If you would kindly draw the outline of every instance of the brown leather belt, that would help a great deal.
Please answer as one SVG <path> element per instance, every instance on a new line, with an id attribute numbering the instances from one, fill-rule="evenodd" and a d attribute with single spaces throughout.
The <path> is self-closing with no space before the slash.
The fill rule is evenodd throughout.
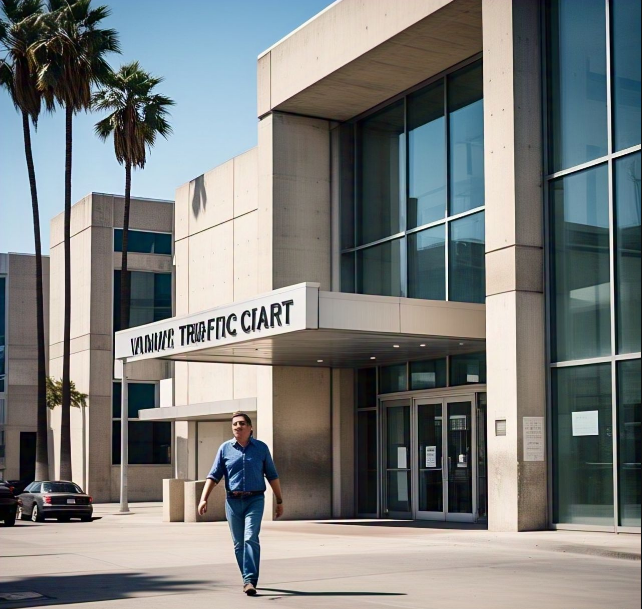
<path id="1" fill-rule="evenodd" d="M 264 491 L 227 491 L 227 498 L 243 498 L 260 495 L 264 495 Z"/>

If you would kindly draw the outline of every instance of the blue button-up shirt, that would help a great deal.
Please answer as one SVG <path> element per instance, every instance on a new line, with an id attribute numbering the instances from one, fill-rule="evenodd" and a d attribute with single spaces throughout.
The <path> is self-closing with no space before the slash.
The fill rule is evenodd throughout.
<path id="1" fill-rule="evenodd" d="M 218 483 L 225 476 L 225 486 L 227 491 L 246 491 L 262 492 L 266 490 L 265 477 L 269 482 L 279 477 L 268 447 L 265 443 L 251 437 L 248 445 L 244 448 L 234 439 L 227 441 L 220 446 L 211 470 L 207 477 Z"/>

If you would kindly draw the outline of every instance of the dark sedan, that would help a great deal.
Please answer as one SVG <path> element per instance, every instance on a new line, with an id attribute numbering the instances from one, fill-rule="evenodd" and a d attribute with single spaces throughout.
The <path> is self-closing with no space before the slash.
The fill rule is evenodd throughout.
<path id="1" fill-rule="evenodd" d="M 27 486 L 20 496 L 23 505 L 19 508 L 19 517 L 24 520 L 30 519 L 35 522 L 40 522 L 47 518 L 56 518 L 60 521 L 67 521 L 73 518 L 79 518 L 83 521 L 91 521 L 93 513 L 92 498 L 83 492 L 75 483 L 67 481 L 36 481 Z"/>
<path id="2" fill-rule="evenodd" d="M 15 525 L 17 511 L 19 507 L 20 501 L 18 498 L 14 497 L 12 492 L 8 486 L 0 484 L 0 518 L 4 523 L 5 526 L 11 526 Z"/>

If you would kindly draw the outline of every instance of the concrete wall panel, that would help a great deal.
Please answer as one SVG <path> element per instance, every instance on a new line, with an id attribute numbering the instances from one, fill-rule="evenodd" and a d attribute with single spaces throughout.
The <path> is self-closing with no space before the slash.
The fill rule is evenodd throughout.
<path id="1" fill-rule="evenodd" d="M 189 221 L 189 234 L 192 235 L 232 219 L 234 206 L 234 161 L 231 160 L 190 181 L 188 213 Z"/>
<path id="2" fill-rule="evenodd" d="M 189 312 L 195 312 L 205 310 L 215 306 L 233 302 L 234 298 L 233 288 L 234 282 L 233 249 L 233 222 L 228 222 L 197 234 L 190 237 L 189 254 Z"/>
<path id="3" fill-rule="evenodd" d="M 189 195 L 190 191 L 190 183 L 188 182 L 177 188 L 175 196 L 175 228 L 174 239 L 178 241 L 188 236 L 189 232 L 189 211 L 190 199 Z"/>
<path id="4" fill-rule="evenodd" d="M 233 371 L 233 366 L 228 364 L 194 363 L 189 363 L 188 383 L 189 389 L 189 403 L 193 404 L 233 399 L 234 386 Z"/>
<path id="5" fill-rule="evenodd" d="M 330 518 L 332 514 L 332 453 L 330 369 L 317 368 L 274 367 L 272 371 L 273 377 L 273 454 L 287 504 L 286 519 L 321 519 Z"/>
<path id="6" fill-rule="evenodd" d="M 258 295 L 258 236 L 259 232 L 258 217 L 258 212 L 254 211 L 233 220 L 234 242 L 234 285 L 233 296 L 235 301 L 241 301 Z"/>
<path id="7" fill-rule="evenodd" d="M 255 147 L 243 154 L 238 156 L 233 159 L 234 167 L 234 211 L 233 213 L 235 218 L 252 211 L 258 209 L 258 149 Z"/>
<path id="8" fill-rule="evenodd" d="M 162 501 L 163 487 L 163 479 L 172 477 L 172 468 L 170 465 L 164 466 L 153 466 L 137 465 L 128 467 L 128 484 L 129 500 L 134 502 L 157 501 Z M 111 466 L 111 494 L 110 501 L 115 502 L 119 501 L 120 495 L 120 470 L 119 466 Z"/>
<path id="9" fill-rule="evenodd" d="M 252 398 L 257 396 L 257 367 L 255 366 L 239 364 L 234 364 L 234 370 L 233 374 L 234 388 L 233 395 L 234 399 Z"/>

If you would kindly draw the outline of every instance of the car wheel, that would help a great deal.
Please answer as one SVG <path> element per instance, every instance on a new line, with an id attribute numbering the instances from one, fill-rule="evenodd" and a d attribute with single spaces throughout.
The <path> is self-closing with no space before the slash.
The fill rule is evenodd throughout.
<path id="1" fill-rule="evenodd" d="M 92 516 L 81 516 L 80 519 L 83 522 L 92 522 L 93 519 Z"/>
<path id="2" fill-rule="evenodd" d="M 4 522 L 4 526 L 7 527 L 11 527 L 15 525 L 16 519 L 15 515 L 12 517 L 5 518 Z"/>
<path id="3" fill-rule="evenodd" d="M 34 505 L 32 512 L 31 517 L 32 522 L 41 522 L 45 519 L 40 515 L 39 510 L 37 505 Z"/>
<path id="4" fill-rule="evenodd" d="M 21 520 L 27 520 L 29 519 L 28 515 L 25 514 L 22 507 L 19 507 L 18 510 L 17 517 Z"/>

